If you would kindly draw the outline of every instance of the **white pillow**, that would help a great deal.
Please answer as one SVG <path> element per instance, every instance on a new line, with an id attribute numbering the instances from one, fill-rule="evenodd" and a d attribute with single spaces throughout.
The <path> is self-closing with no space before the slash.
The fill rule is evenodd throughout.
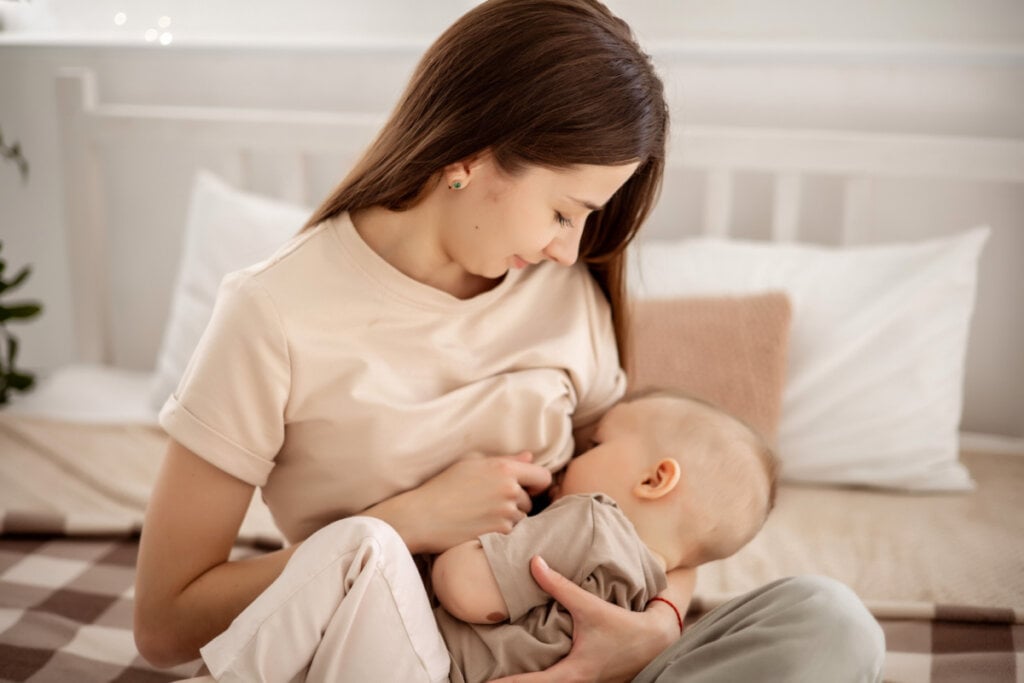
<path id="1" fill-rule="evenodd" d="M 784 478 L 794 481 L 863 485 L 920 491 L 972 489 L 974 483 L 958 459 L 958 432 L 968 328 L 974 302 L 978 256 L 991 230 L 979 226 L 956 236 L 919 242 L 842 248 L 701 238 L 670 242 L 645 242 L 632 251 L 629 278 L 634 294 L 649 297 L 748 293 L 779 289 L 788 293 L 793 307 L 787 374 L 777 446 Z"/>
<path id="2" fill-rule="evenodd" d="M 177 277 L 168 320 L 164 333 L 149 396 L 151 406 L 158 411 L 176 388 L 188 362 L 210 318 L 219 285 L 224 275 L 265 259 L 298 232 L 313 212 L 309 209 L 274 199 L 237 190 L 209 171 L 201 170 L 195 176 L 191 192 L 181 263 Z"/>

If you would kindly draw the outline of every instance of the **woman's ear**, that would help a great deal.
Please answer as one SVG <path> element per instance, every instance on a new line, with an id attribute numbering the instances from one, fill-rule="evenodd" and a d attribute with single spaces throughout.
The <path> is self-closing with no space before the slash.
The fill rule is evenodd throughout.
<path id="1" fill-rule="evenodd" d="M 443 175 L 448 185 L 453 189 L 461 189 L 467 186 L 483 165 L 491 163 L 493 154 L 489 148 L 475 153 L 458 161 L 447 165 L 444 169 Z M 453 185 L 457 182 L 458 186 Z"/>
<path id="2" fill-rule="evenodd" d="M 660 498 L 674 490 L 681 480 L 682 473 L 680 464 L 674 458 L 662 458 L 648 474 L 645 479 L 634 487 L 634 493 L 638 498 L 652 500 Z"/>
<path id="3" fill-rule="evenodd" d="M 456 162 L 445 167 L 442 176 L 443 182 L 451 189 L 456 190 L 464 188 L 469 182 L 469 177 L 468 166 L 460 162 Z"/>

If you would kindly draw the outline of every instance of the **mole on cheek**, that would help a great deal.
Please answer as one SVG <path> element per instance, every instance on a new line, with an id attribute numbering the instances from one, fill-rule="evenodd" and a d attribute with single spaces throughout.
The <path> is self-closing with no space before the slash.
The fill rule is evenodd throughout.
<path id="1" fill-rule="evenodd" d="M 495 623 L 503 621 L 505 619 L 504 615 L 498 612 L 493 612 L 487 615 L 488 620 Z"/>

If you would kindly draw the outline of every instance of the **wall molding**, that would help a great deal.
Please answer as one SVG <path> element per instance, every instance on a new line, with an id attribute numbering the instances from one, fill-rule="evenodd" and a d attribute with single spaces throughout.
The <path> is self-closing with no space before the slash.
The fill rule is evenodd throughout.
<path id="1" fill-rule="evenodd" d="M 819 42 L 674 40 L 645 42 L 644 46 L 656 61 L 714 64 L 804 64 L 813 66 L 847 64 L 899 64 L 933 66 L 975 66 L 1024 67 L 1024 45 L 1008 44 L 983 45 L 979 44 L 873 42 Z M 0 47 L 130 48 L 144 50 L 182 51 L 199 50 L 319 52 L 362 54 L 388 54 L 416 59 L 430 46 L 430 40 L 328 38 L 316 36 L 214 36 L 176 37 L 168 47 L 118 35 L 31 33 L 20 33 L 0 34 Z"/>
<path id="2" fill-rule="evenodd" d="M 1011 44 L 999 45 L 948 44 L 942 43 L 852 42 L 848 43 L 707 41 L 656 41 L 649 44 L 651 54 L 657 59 L 662 58 L 674 61 L 702 63 L 775 63 L 819 65 L 854 64 L 894 64 L 951 66 L 979 66 L 1024 67 L 1024 46 Z"/>

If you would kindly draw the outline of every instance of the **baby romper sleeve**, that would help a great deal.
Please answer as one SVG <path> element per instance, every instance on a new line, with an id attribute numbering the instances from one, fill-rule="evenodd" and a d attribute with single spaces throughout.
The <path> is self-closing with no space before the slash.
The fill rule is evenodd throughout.
<path id="1" fill-rule="evenodd" d="M 160 410 L 159 423 L 171 437 L 215 466 L 254 486 L 264 485 L 284 439 L 284 415 L 290 387 L 290 367 L 286 340 L 280 318 L 268 293 L 247 270 L 226 275 L 220 285 L 211 319 L 187 366 L 177 389 Z"/>
<path id="2" fill-rule="evenodd" d="M 523 520 L 508 534 L 492 533 L 481 536 L 480 540 L 509 612 L 510 621 L 516 621 L 534 607 L 548 603 L 552 598 L 533 581 L 529 566 L 532 556 L 541 555 L 553 570 L 594 593 L 597 588 L 618 593 L 604 573 L 639 578 L 640 585 L 644 585 L 653 571 L 645 567 L 652 559 L 632 530 L 632 526 L 612 499 L 602 494 L 576 494 L 560 499 L 541 513 Z"/>

